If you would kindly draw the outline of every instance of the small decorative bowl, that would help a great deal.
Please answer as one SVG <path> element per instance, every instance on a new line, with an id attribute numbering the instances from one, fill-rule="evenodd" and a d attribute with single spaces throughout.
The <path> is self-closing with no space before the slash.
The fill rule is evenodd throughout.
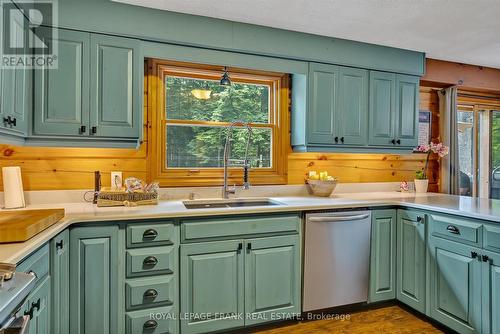
<path id="1" fill-rule="evenodd" d="M 333 180 L 310 180 L 310 179 L 306 181 L 308 185 L 310 192 L 311 193 L 316 196 L 327 197 L 328 197 L 332 194 L 335 189 L 337 185 L 337 179 Z"/>

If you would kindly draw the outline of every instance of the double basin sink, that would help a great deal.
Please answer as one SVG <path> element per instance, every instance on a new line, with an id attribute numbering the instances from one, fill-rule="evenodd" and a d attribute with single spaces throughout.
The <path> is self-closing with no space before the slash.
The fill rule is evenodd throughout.
<path id="1" fill-rule="evenodd" d="M 198 209 L 221 208 L 249 207 L 258 206 L 269 206 L 284 205 L 283 203 L 266 198 L 255 198 L 253 199 L 225 199 L 203 200 L 195 200 L 183 201 L 184 206 L 188 209 Z"/>

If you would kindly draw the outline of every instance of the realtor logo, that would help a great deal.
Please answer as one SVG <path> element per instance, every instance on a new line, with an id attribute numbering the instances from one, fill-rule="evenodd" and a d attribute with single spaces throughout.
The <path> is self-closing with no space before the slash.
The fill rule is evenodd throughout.
<path id="1" fill-rule="evenodd" d="M 0 68 L 57 68 L 57 30 L 49 27 L 57 27 L 57 2 L 49 0 L 34 0 L 30 1 L 22 0 L 16 0 L 15 3 L 11 0 L 0 0 L 1 12 L 2 19 L 0 39 L 1 45 L 1 51 Z"/>

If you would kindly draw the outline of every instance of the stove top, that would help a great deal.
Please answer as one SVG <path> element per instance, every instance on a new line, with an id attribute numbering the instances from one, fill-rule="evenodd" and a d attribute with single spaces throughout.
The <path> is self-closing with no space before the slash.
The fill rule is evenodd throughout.
<path id="1" fill-rule="evenodd" d="M 34 287 L 36 278 L 34 274 L 29 274 L 21 272 L 15 272 L 15 265 L 12 265 L 0 263 L 0 328 L 2 328 L 12 317 Z"/>

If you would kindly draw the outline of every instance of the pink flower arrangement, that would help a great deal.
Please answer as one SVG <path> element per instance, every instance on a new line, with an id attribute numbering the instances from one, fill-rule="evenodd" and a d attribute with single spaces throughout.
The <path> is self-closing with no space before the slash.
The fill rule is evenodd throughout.
<path id="1" fill-rule="evenodd" d="M 430 142 L 429 144 L 419 145 L 416 149 L 416 151 L 424 153 L 427 153 L 426 161 L 424 169 L 416 172 L 416 178 L 419 179 L 427 179 L 427 172 L 429 160 L 431 153 L 436 153 L 441 159 L 449 154 L 449 147 L 446 146 L 441 143 L 436 143 Z"/>

